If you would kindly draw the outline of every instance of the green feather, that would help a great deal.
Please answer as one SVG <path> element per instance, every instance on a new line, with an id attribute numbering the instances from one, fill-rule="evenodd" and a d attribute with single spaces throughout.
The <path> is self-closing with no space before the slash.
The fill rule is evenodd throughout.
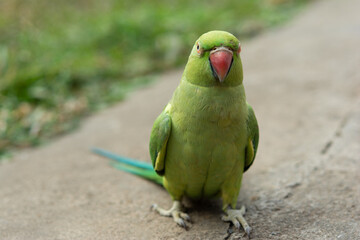
<path id="1" fill-rule="evenodd" d="M 121 163 L 113 161 L 110 164 L 110 165 L 119 170 L 123 171 L 139 176 L 143 178 L 151 181 L 163 186 L 163 182 L 162 177 L 158 176 L 154 170 L 149 170 L 135 167 Z"/>

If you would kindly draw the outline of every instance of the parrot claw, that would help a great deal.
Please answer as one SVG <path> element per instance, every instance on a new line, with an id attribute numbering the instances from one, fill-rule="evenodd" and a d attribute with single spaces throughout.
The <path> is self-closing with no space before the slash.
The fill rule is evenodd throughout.
<path id="1" fill-rule="evenodd" d="M 225 212 L 227 215 L 222 216 L 222 220 L 228 222 L 232 222 L 235 227 L 239 229 L 240 229 L 240 225 L 241 225 L 248 236 L 250 236 L 250 233 L 252 229 L 248 224 L 244 217 L 242 216 L 244 215 L 246 211 L 245 206 L 242 206 L 241 209 L 229 209 L 225 210 Z"/>
<path id="2" fill-rule="evenodd" d="M 172 217 L 175 222 L 180 226 L 186 229 L 187 231 L 187 226 L 186 221 L 189 222 L 191 222 L 190 216 L 187 214 L 181 211 L 181 203 L 178 201 L 174 201 L 173 206 L 168 210 L 163 209 L 159 207 L 158 206 L 157 204 L 153 204 L 151 207 L 151 209 L 157 212 L 161 215 L 163 216 Z"/>
<path id="3" fill-rule="evenodd" d="M 186 224 L 184 220 L 180 218 L 176 219 L 174 217 L 174 220 L 179 226 L 184 228 L 187 229 L 187 228 Z"/>
<path id="4" fill-rule="evenodd" d="M 192 222 L 190 216 L 188 214 L 181 212 L 180 213 L 180 217 L 186 221 L 191 223 Z"/>

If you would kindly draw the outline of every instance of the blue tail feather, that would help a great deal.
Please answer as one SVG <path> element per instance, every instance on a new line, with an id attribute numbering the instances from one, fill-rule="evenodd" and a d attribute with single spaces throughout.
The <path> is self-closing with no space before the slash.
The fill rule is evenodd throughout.
<path id="1" fill-rule="evenodd" d="M 97 154 L 111 159 L 121 163 L 127 164 L 132 166 L 150 170 L 154 170 L 152 164 L 125 157 L 117 155 L 108 151 L 98 148 L 92 148 L 92 152 L 93 152 Z"/>
<path id="2" fill-rule="evenodd" d="M 120 156 L 105 150 L 98 148 L 93 148 L 92 151 L 93 152 L 97 154 L 111 159 L 115 161 L 110 164 L 115 168 L 141 177 L 154 182 L 158 184 L 163 185 L 163 181 L 161 176 L 157 175 L 157 174 L 154 169 L 153 170 L 152 164 L 125 157 Z"/>

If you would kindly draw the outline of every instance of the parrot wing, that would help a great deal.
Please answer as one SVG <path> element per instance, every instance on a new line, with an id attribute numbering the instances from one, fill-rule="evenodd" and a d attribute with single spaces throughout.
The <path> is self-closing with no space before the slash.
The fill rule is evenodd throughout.
<path id="1" fill-rule="evenodd" d="M 165 159 L 167 143 L 171 132 L 171 116 L 169 115 L 167 110 L 171 107 L 169 103 L 165 109 L 158 117 L 155 121 L 152 130 L 150 138 L 150 154 L 153 166 L 155 170 L 158 175 L 163 176 L 165 169 Z"/>
<path id="2" fill-rule="evenodd" d="M 246 150 L 246 154 L 244 172 L 248 169 L 249 169 L 253 162 L 255 158 L 257 150 L 259 139 L 259 130 L 257 120 L 254 111 L 251 106 L 247 103 L 248 111 L 247 126 L 249 139 L 248 140 L 248 144 Z"/>

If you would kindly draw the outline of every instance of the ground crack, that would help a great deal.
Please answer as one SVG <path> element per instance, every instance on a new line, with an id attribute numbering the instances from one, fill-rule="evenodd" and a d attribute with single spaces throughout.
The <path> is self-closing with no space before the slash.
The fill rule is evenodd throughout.
<path id="1" fill-rule="evenodd" d="M 342 136 L 342 134 L 343 130 L 347 123 L 349 119 L 352 114 L 352 111 L 349 111 L 341 121 L 339 126 L 336 130 L 333 137 L 327 142 L 326 143 L 322 149 L 320 153 L 323 155 L 327 154 L 328 152 L 331 148 L 333 144 L 335 139 Z"/>

